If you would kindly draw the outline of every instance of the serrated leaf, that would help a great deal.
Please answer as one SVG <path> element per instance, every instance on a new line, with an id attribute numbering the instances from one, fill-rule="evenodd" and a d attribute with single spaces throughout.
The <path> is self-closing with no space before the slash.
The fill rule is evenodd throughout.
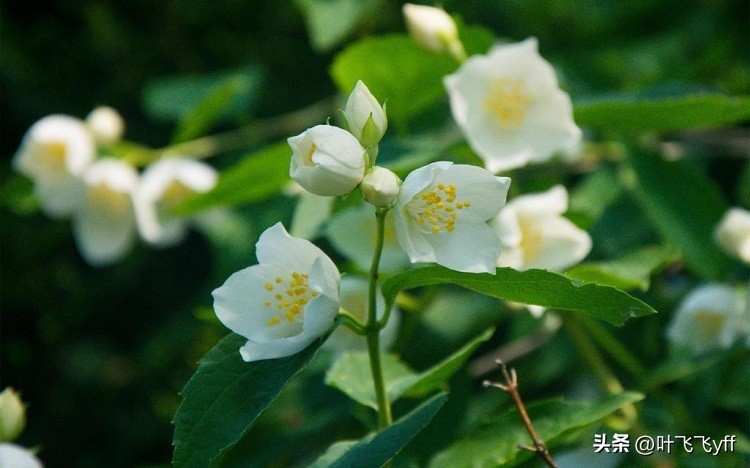
<path id="1" fill-rule="evenodd" d="M 494 329 L 489 329 L 457 351 L 438 363 L 423 372 L 417 373 L 401 362 L 398 357 L 392 354 L 383 355 L 383 363 L 386 392 L 391 403 L 404 395 L 416 397 L 425 395 L 443 386 L 465 363 L 475 350 L 492 336 Z M 359 403 L 377 409 L 377 401 L 370 369 L 369 358 L 366 352 L 349 352 L 342 355 L 329 370 L 326 376 L 326 383 L 331 386 L 340 390 Z"/>
<path id="2" fill-rule="evenodd" d="M 259 68 L 254 66 L 248 66 L 237 69 L 203 74 L 168 76 L 156 78 L 147 83 L 143 95 L 143 106 L 146 113 L 153 119 L 163 121 L 176 121 L 185 117 L 189 114 L 213 91 L 233 77 L 239 79 L 243 85 L 243 92 L 237 94 L 230 104 L 224 107 L 224 117 L 234 117 L 246 113 L 262 81 L 262 74 Z"/>
<path id="3" fill-rule="evenodd" d="M 279 193 L 284 186 L 291 180 L 289 176 L 289 167 L 291 156 L 291 150 L 286 142 L 272 145 L 245 157 L 237 164 L 222 172 L 214 189 L 208 192 L 191 197 L 174 210 L 177 214 L 193 214 L 209 208 L 220 206 L 231 206 L 259 201 Z"/>
<path id="4" fill-rule="evenodd" d="M 576 265 L 564 273 L 568 277 L 586 282 L 612 286 L 622 290 L 639 289 L 645 291 L 649 288 L 651 275 L 667 263 L 674 260 L 680 255 L 676 249 L 666 246 L 652 246 L 628 253 L 617 259 L 611 261 L 593 262 L 588 262 Z"/>
<path id="5" fill-rule="evenodd" d="M 478 430 L 439 453 L 431 460 L 429 467 L 444 467 L 449 466 L 453 468 L 472 467 L 491 467 L 517 464 L 533 455 L 530 451 L 519 449 L 519 445 L 532 445 L 529 436 L 517 411 L 512 409 L 486 424 Z M 638 393 L 627 392 L 610 396 L 595 402 L 550 401 L 526 405 L 529 416 L 539 436 L 549 448 L 555 448 L 555 439 L 572 430 L 586 426 L 602 419 L 621 407 L 641 400 L 644 396 Z"/>
<path id="6" fill-rule="evenodd" d="M 750 119 L 750 96 L 729 96 L 717 93 L 698 93 L 675 96 L 648 98 L 641 98 L 630 95 L 615 96 L 596 101 L 576 103 L 573 115 L 578 125 L 589 127 L 599 130 L 622 133 L 660 132 L 682 130 L 700 127 L 712 127 L 739 123 Z"/>
<path id="7" fill-rule="evenodd" d="M 173 440 L 174 450 L 173 462 L 175 466 L 205 467 L 215 462 L 221 453 L 231 447 L 240 440 L 244 433 L 250 429 L 258 417 L 276 398 L 286 383 L 310 361 L 324 339 L 320 339 L 301 352 L 289 357 L 248 363 L 240 359 L 239 348 L 247 342 L 245 338 L 233 333 L 223 339 L 211 350 L 202 359 L 196 372 L 187 383 L 181 394 L 183 399 L 174 417 L 175 432 Z"/>
<path id="8" fill-rule="evenodd" d="M 412 119 L 432 106 L 441 101 L 445 93 L 442 82 L 442 77 L 456 69 L 456 63 L 446 55 L 433 54 L 421 48 L 408 36 L 401 34 L 393 34 L 363 39 L 353 44 L 337 55 L 331 68 L 331 74 L 340 91 L 345 94 L 350 93 L 358 80 L 362 80 L 379 100 L 388 102 L 388 119 L 402 128 Z"/>
<path id="9" fill-rule="evenodd" d="M 709 278 L 720 278 L 728 268 L 729 262 L 714 240 L 714 230 L 728 206 L 721 192 L 708 176 L 683 161 L 668 162 L 659 156 L 632 151 L 629 157 L 637 179 L 634 191 L 638 200 L 662 238 L 680 248 L 686 262 L 696 273 Z"/>
<path id="10" fill-rule="evenodd" d="M 314 49 L 320 52 L 328 50 L 343 41 L 348 35 L 352 33 L 360 21 L 373 11 L 377 6 L 380 0 L 297 0 L 295 2 L 304 14 L 311 42 Z"/>
<path id="11" fill-rule="evenodd" d="M 592 284 L 581 284 L 562 275 L 544 270 L 517 271 L 509 268 L 498 268 L 495 275 L 458 272 L 439 266 L 428 266 L 395 275 L 383 282 L 382 291 L 388 305 L 392 304 L 398 291 L 423 286 L 441 284 L 455 284 L 471 290 L 495 297 L 512 301 L 559 309 L 580 311 L 618 326 L 623 325 L 627 319 L 657 313 L 652 307 L 620 290 L 611 287 Z"/>
<path id="12" fill-rule="evenodd" d="M 365 467 L 377 467 L 381 466 L 390 460 L 424 428 L 428 425 L 438 411 L 447 400 L 447 396 L 444 392 L 433 397 L 405 416 L 390 426 L 378 432 L 373 433 L 358 441 L 344 441 L 333 444 L 310 468 L 316 468 L 331 467 L 340 468 L 360 466 Z"/>

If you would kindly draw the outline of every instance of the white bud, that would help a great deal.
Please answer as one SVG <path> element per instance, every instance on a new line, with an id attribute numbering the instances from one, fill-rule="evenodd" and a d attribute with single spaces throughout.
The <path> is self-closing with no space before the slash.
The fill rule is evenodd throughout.
<path id="1" fill-rule="evenodd" d="M 383 136 L 387 128 L 387 117 L 384 109 L 378 102 L 364 83 L 360 80 L 356 84 L 354 89 L 348 99 L 344 113 L 349 127 L 349 131 L 358 139 L 363 146 L 368 147 L 377 144 Z"/>
<path id="2" fill-rule="evenodd" d="M 388 205 L 394 201 L 400 191 L 401 181 L 396 174 L 386 168 L 375 166 L 365 174 L 360 187 L 365 200 L 376 207 Z"/>
<path id="3" fill-rule="evenodd" d="M 365 151 L 356 138 L 350 133 L 338 127 L 326 125 L 317 125 L 294 137 L 288 138 L 288 142 L 293 152 L 290 170 L 290 176 L 304 188 L 314 194 L 324 196 L 336 196 L 345 195 L 353 191 L 361 181 L 365 171 Z"/>
<path id="4" fill-rule="evenodd" d="M 750 212 L 741 208 L 734 207 L 727 211 L 716 229 L 715 236 L 719 244 L 729 253 L 739 258 L 746 263 L 750 263 Z"/>
<path id="5" fill-rule="evenodd" d="M 0 395 L 0 441 L 11 441 L 18 437 L 23 430 L 25 423 L 25 408 L 18 394 L 13 389 L 8 387 Z"/>
<path id="6" fill-rule="evenodd" d="M 416 42 L 425 48 L 434 52 L 442 52 L 448 49 L 451 53 L 458 52 L 459 47 L 463 51 L 461 44 L 459 40 L 456 26 L 453 20 L 444 10 L 439 8 L 421 5 L 416 5 L 407 3 L 403 7 L 403 11 L 409 33 Z"/>
<path id="7" fill-rule="evenodd" d="M 125 124 L 123 119 L 119 113 L 113 108 L 108 106 L 101 106 L 96 108 L 87 116 L 86 121 L 89 128 L 98 142 L 105 145 L 113 143 L 121 139 L 124 133 Z"/>

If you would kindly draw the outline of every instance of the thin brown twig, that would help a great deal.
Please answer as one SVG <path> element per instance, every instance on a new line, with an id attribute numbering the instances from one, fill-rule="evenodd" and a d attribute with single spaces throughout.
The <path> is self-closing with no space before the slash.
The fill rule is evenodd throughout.
<path id="1" fill-rule="evenodd" d="M 512 367 L 509 371 L 504 362 L 498 359 L 496 362 L 501 368 L 505 380 L 505 384 L 488 381 L 482 382 L 485 387 L 493 386 L 502 390 L 510 395 L 528 433 L 532 440 L 534 447 L 519 445 L 519 448 L 531 451 L 537 453 L 549 467 L 558 468 L 556 464 L 543 441 L 539 437 L 534 428 L 519 393 L 518 388 L 517 374 Z"/>

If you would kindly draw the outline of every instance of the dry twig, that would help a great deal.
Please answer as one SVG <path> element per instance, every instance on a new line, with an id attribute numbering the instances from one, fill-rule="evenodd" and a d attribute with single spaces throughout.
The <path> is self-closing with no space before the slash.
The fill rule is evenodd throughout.
<path id="1" fill-rule="evenodd" d="M 505 379 L 505 384 L 488 381 L 484 381 L 483 385 L 487 387 L 491 386 L 499 388 L 510 395 L 528 433 L 532 440 L 534 445 L 533 447 L 519 445 L 520 448 L 537 453 L 544 461 L 547 465 L 553 468 L 558 468 L 544 443 L 539 437 L 534 428 L 519 393 L 518 388 L 517 377 L 515 369 L 508 370 L 504 362 L 498 359 L 496 363 L 500 366 Z"/>

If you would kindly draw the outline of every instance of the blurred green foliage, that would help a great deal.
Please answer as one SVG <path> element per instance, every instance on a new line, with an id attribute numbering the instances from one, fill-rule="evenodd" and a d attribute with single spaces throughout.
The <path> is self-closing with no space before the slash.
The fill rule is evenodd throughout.
<path id="1" fill-rule="evenodd" d="M 158 147 L 306 107 L 352 85 L 360 76 L 352 66 L 337 66 L 368 43 L 360 43 L 334 61 L 334 55 L 355 40 L 376 33 L 404 33 L 399 2 L 306 1 L 59 1 L 7 2 L 0 6 L 0 122 L 0 180 L 3 184 L 0 236 L 1 383 L 19 389 L 28 405 L 28 426 L 19 443 L 41 447 L 40 456 L 48 466 L 125 466 L 167 464 L 172 457 L 172 418 L 179 403 L 178 392 L 196 369 L 198 359 L 227 333 L 210 312 L 210 292 L 232 272 L 254 262 L 253 244 L 266 226 L 291 220 L 294 199 L 281 195 L 269 199 L 287 180 L 278 158 L 283 145 L 259 149 L 285 135 L 256 139 L 260 155 L 279 163 L 257 184 L 231 189 L 263 159 L 245 159 L 247 150 L 226 153 L 213 161 L 221 169 L 240 163 L 222 175 L 221 190 L 211 193 L 222 204 L 242 204 L 216 228 L 194 231 L 182 245 L 161 251 L 140 246 L 116 266 L 100 270 L 87 266 L 78 255 L 67 221 L 53 221 L 37 213 L 22 179 L 13 179 L 9 162 L 28 126 L 43 116 L 58 112 L 83 117 L 97 104 L 113 105 L 126 117 L 128 139 Z M 452 0 L 443 5 L 467 24 L 482 26 L 504 41 L 538 37 L 542 54 L 552 62 L 574 100 L 587 102 L 612 93 L 641 92 L 669 82 L 681 89 L 741 95 L 750 93 L 749 6 L 743 1 L 701 0 L 687 3 L 674 0 L 592 1 Z M 690 268 L 711 277 L 727 271 L 730 278 L 743 279 L 746 271 L 710 246 L 697 250 L 695 237 L 705 236 L 723 206 L 749 204 L 750 164 L 729 147 L 702 139 L 686 146 L 693 159 L 678 163 L 655 162 L 636 155 L 625 170 L 614 164 L 623 158 L 616 154 L 591 176 L 573 176 L 572 219 L 590 229 L 595 244 L 591 260 L 603 262 L 662 240 L 680 247 Z M 738 426 L 747 429 L 748 389 L 747 353 L 733 353 L 727 359 L 666 361 L 644 381 L 625 377 L 624 386 L 654 392 L 642 407 L 649 429 L 687 434 L 703 429 L 706 421 L 719 421 L 706 430 L 721 437 Z M 367 434 L 360 423 L 371 424 L 373 418 L 323 383 L 323 366 L 314 362 L 259 419 L 254 438 L 245 437 L 225 459 L 228 466 L 250 453 L 256 466 L 314 460 L 321 452 L 308 449 Z M 423 315 L 406 314 L 398 350 L 409 367 L 421 371 L 438 362 L 491 323 L 499 326 L 493 341 L 479 350 L 485 351 L 533 331 L 534 321 L 501 307 L 495 300 L 453 290 L 451 295 L 427 287 L 418 298 L 429 305 Z M 507 398 L 497 393 L 463 399 L 476 385 L 462 370 L 451 381 L 452 398 L 435 418 L 447 430 L 429 427 L 410 444 L 404 459 L 421 463 L 457 435 L 482 429 L 485 415 L 507 407 Z M 555 393 L 577 361 L 568 337 L 557 334 L 541 349 L 514 364 L 524 372 L 524 396 L 529 400 Z M 643 363 L 661 363 L 668 353 L 662 335 L 669 313 L 634 319 L 624 329 L 603 329 L 633 347 L 629 351 Z M 699 279 L 678 267 L 655 277 L 641 298 L 659 311 L 669 311 Z M 385 87 L 374 94 L 388 100 L 388 112 L 417 130 L 441 117 L 429 112 L 443 97 L 436 90 L 424 104 Z M 473 156 L 439 140 L 385 141 L 381 152 L 395 154 L 404 168 L 419 165 L 437 147 L 458 159 Z M 526 192 L 566 180 L 554 165 L 515 173 L 513 190 Z M 683 192 L 674 193 L 675 172 L 710 175 L 712 181 L 702 185 L 693 174 L 692 210 L 668 208 Z M 399 55 L 382 57 L 384 74 L 422 53 L 401 38 L 385 36 L 371 41 L 392 41 Z M 642 287 L 649 274 L 619 270 L 617 279 Z M 747 101 L 729 103 L 717 102 L 716 115 L 747 110 Z M 450 320 L 454 310 L 476 310 L 458 324 Z M 197 210 L 213 203 L 207 196 L 183 207 Z M 397 404 L 398 415 L 413 409 L 413 400 Z M 482 45 L 487 37 L 482 28 L 469 29 Z M 449 72 L 450 64 L 431 61 L 439 73 Z M 347 13 L 331 19 L 328 8 Z"/>

